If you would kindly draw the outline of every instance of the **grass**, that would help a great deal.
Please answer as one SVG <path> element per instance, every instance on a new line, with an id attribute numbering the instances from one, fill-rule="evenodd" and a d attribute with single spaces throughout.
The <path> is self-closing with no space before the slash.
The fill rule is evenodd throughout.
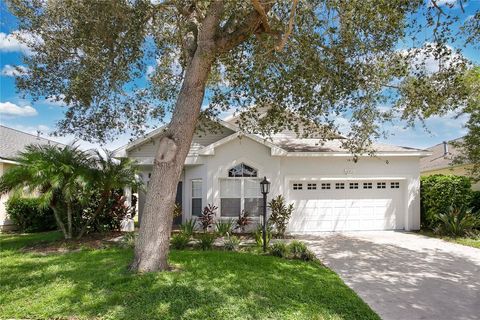
<path id="1" fill-rule="evenodd" d="M 19 248 L 43 241 L 56 241 L 60 236 L 57 232 L 27 235 L 0 235 L 0 318 L 5 318 L 156 319 L 380 319 L 369 307 L 331 271 L 314 262 L 289 261 L 269 256 L 221 251 L 171 251 L 170 262 L 177 267 L 177 271 L 154 273 L 139 275 L 128 272 L 127 267 L 132 258 L 132 250 L 117 247 L 95 250 L 84 250 L 60 254 L 25 253 Z"/>
<path id="2" fill-rule="evenodd" d="M 456 237 L 440 236 L 429 230 L 422 230 L 418 232 L 420 233 L 419 234 L 431 237 L 439 238 L 446 241 L 459 244 L 476 248 L 480 248 L 480 239 L 476 239 L 463 237 Z"/>

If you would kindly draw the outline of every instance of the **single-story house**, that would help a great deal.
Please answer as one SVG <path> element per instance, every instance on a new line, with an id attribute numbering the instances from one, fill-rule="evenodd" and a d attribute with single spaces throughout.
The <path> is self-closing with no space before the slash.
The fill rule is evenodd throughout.
<path id="1" fill-rule="evenodd" d="M 5 172 L 18 164 L 14 159 L 23 151 L 27 145 L 36 144 L 36 145 L 51 144 L 63 146 L 63 144 L 42 137 L 38 134 L 34 135 L 11 128 L 0 125 L 0 177 Z M 5 230 L 10 230 L 14 228 L 13 224 L 9 219 L 6 210 L 5 205 L 9 197 L 8 193 L 0 196 L 0 231 Z"/>
<path id="2" fill-rule="evenodd" d="M 287 231 L 291 233 L 312 233 L 326 231 L 375 230 L 416 230 L 420 228 L 420 159 L 430 154 L 423 150 L 384 144 L 374 144 L 375 156 L 363 154 L 354 162 L 352 154 L 341 147 L 342 137 L 322 143 L 318 138 L 303 139 L 290 132 L 283 132 L 267 140 L 257 135 L 240 132 L 235 118 L 219 122 L 222 128 L 210 133 L 196 132 L 178 184 L 177 201 L 182 205 L 182 215 L 177 222 L 184 221 L 200 214 L 204 206 L 211 203 L 218 207 L 216 219 L 235 219 L 244 209 L 259 222 L 261 211 L 261 199 L 260 182 L 265 176 L 271 183 L 269 199 L 282 194 L 287 202 L 294 205 L 295 210 L 290 220 Z M 141 166 L 141 179 L 148 185 L 158 141 L 163 129 L 160 128 L 116 150 L 116 156 L 134 158 Z M 145 201 L 145 195 L 140 192 L 138 201 L 140 217 Z"/>
<path id="3" fill-rule="evenodd" d="M 436 174 L 469 176 L 469 169 L 474 165 L 470 164 L 453 164 L 452 161 L 461 154 L 461 150 L 455 146 L 455 142 L 461 142 L 462 137 L 454 140 L 442 142 L 427 149 L 432 155 L 422 158 L 420 162 L 421 176 L 427 176 Z M 472 184 L 472 189 L 475 190 L 480 191 L 480 182 Z"/>

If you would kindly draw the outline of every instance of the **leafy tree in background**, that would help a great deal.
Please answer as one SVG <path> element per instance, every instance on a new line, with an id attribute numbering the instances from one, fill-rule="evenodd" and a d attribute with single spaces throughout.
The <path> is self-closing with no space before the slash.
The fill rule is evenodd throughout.
<path id="1" fill-rule="evenodd" d="M 457 141 L 456 146 L 460 147 L 461 153 L 454 159 L 453 164 L 468 164 L 472 166 L 469 169 L 469 173 L 474 181 L 480 181 L 480 68 L 477 67 L 468 71 L 465 76 L 465 82 L 470 93 L 464 113 L 469 114 L 469 118 L 466 124 L 468 131 L 466 135 L 458 142 Z"/>
<path id="2" fill-rule="evenodd" d="M 461 109 L 469 93 L 462 78 L 468 64 L 459 51 L 454 50 L 447 44 L 464 40 L 470 44 L 478 40 L 470 31 L 478 20 L 478 13 L 459 30 L 461 22 L 452 10 L 453 5 L 441 5 L 435 0 L 308 0 L 249 0 L 237 1 L 215 0 L 107 0 L 75 1 L 9 0 L 10 9 L 19 19 L 22 38 L 35 54 L 25 57 L 28 73 L 17 78 L 17 86 L 35 98 L 48 97 L 64 101 L 67 106 L 65 117 L 58 125 L 59 133 L 72 133 L 83 138 L 103 141 L 123 132 L 143 133 L 147 125 L 156 125 L 164 119 L 170 120 L 160 139 L 141 223 L 132 269 L 140 271 L 166 270 L 176 186 L 199 118 L 217 116 L 231 106 L 243 112 L 239 122 L 240 128 L 267 136 L 289 128 L 299 134 L 328 139 L 336 129 L 335 120 L 339 115 L 349 117 L 351 130 L 343 144 L 355 153 L 368 150 L 371 140 L 382 135 L 381 122 L 400 118 L 411 124 L 429 117 Z M 206 89 L 211 93 L 208 107 L 201 109 Z M 439 63 L 433 71 L 424 57 L 431 57 Z M 147 65 L 152 59 L 156 63 L 152 71 Z M 461 9 L 466 1 L 458 0 Z M 265 116 L 257 117 L 267 109 Z"/>

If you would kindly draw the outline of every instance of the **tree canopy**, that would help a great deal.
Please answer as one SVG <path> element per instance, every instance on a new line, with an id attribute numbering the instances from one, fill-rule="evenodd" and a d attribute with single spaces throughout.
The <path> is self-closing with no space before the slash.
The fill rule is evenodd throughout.
<path id="1" fill-rule="evenodd" d="M 325 134 L 325 127 L 335 129 L 337 116 L 349 118 L 351 128 L 349 144 L 353 149 L 366 147 L 371 138 L 382 134 L 381 122 L 394 118 L 406 120 L 407 124 L 453 110 L 458 111 L 464 106 L 468 93 L 461 79 L 470 65 L 458 49 L 451 48 L 451 43 L 477 45 L 479 13 L 464 22 L 452 13 L 453 6 L 466 6 L 466 1 L 443 5 L 433 0 L 354 1 L 331 0 L 226 1 L 192 0 L 164 1 L 129 0 L 73 1 L 8 0 L 11 10 L 19 18 L 21 34 L 35 53 L 24 58 L 30 72 L 17 79 L 18 88 L 31 94 L 34 98 L 47 97 L 63 100 L 67 106 L 65 119 L 59 122 L 59 133 L 72 133 L 82 138 L 103 141 L 125 131 L 140 133 L 166 119 L 172 110 L 185 74 L 185 68 L 198 44 L 199 31 L 214 4 L 222 6 L 218 23 L 215 27 L 215 58 L 207 87 L 209 103 L 202 114 L 214 117 L 231 108 L 244 112 L 240 124 L 243 129 L 267 135 L 287 128 L 300 131 L 298 123 L 289 121 L 292 111 L 317 124 L 318 132 Z M 269 107 L 268 114 L 258 121 L 259 112 Z M 434 70 L 429 63 L 431 59 L 437 61 Z"/>

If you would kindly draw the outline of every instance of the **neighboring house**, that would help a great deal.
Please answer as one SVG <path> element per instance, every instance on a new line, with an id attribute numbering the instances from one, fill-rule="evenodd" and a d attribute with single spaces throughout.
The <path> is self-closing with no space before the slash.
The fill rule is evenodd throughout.
<path id="1" fill-rule="evenodd" d="M 431 152 L 431 155 L 421 159 L 421 176 L 427 176 L 437 174 L 453 175 L 468 176 L 468 170 L 473 166 L 470 164 L 452 164 L 452 162 L 456 157 L 460 155 L 461 150 L 455 147 L 452 143 L 461 141 L 461 138 L 450 141 L 445 141 L 427 149 Z M 480 190 L 480 182 L 471 185 L 473 190 Z"/>
<path id="2" fill-rule="evenodd" d="M 177 199 L 182 205 L 182 221 L 200 215 L 203 207 L 210 203 L 219 207 L 216 219 L 235 219 L 243 209 L 248 211 L 256 221 L 260 221 L 261 203 L 260 181 L 265 175 L 272 184 L 268 199 L 282 194 L 288 203 L 293 203 L 295 208 L 287 230 L 291 233 L 312 233 L 324 231 L 369 230 L 416 230 L 420 228 L 419 182 L 420 172 L 420 158 L 430 154 L 422 150 L 375 143 L 376 156 L 361 155 L 356 163 L 351 154 L 342 148 L 340 138 L 322 143 L 317 139 L 300 139 L 290 132 L 284 132 L 268 140 L 259 136 L 240 132 L 235 124 L 235 118 L 227 121 L 219 121 L 221 128 L 213 133 L 202 134 L 198 129 L 195 135 L 178 186 Z M 117 157 L 127 157 L 137 160 L 142 169 L 141 177 L 147 186 L 151 175 L 153 161 L 161 128 L 115 151 Z M 140 218 L 145 202 L 145 194 L 139 193 Z"/>
<path id="3" fill-rule="evenodd" d="M 13 160 L 24 150 L 26 146 L 32 144 L 52 144 L 62 146 L 60 143 L 35 135 L 30 134 L 0 125 L 0 177 L 4 172 L 19 164 Z M 5 207 L 5 204 L 8 199 L 9 195 L 5 194 L 0 197 L 0 231 L 12 229 L 15 227 L 8 218 Z"/>

